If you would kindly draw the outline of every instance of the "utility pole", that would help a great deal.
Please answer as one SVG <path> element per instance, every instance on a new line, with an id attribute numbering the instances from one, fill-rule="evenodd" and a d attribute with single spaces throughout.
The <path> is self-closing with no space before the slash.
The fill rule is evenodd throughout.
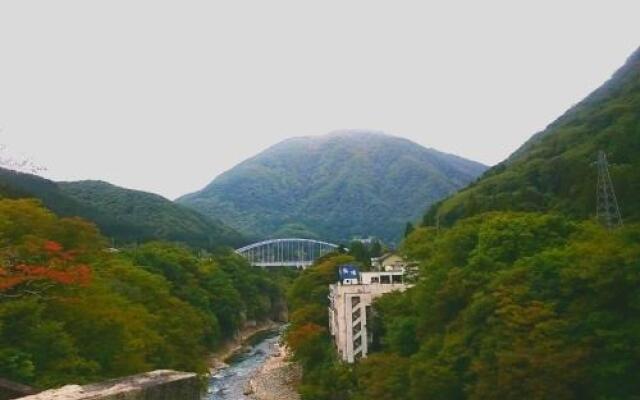
<path id="1" fill-rule="evenodd" d="M 597 204 L 596 215 L 599 222 L 605 227 L 610 230 L 623 225 L 623 222 L 609 171 L 607 158 L 604 151 L 599 151 L 597 163 L 598 172 L 597 193 Z"/>

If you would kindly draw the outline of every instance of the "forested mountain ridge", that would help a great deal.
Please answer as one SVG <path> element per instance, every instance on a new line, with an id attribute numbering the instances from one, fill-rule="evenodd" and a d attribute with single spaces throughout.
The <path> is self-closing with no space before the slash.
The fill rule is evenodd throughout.
<path id="1" fill-rule="evenodd" d="M 138 240 L 161 239 L 183 242 L 205 248 L 220 245 L 237 245 L 243 242 L 241 235 L 218 220 L 207 217 L 156 194 L 123 188 L 101 181 L 79 181 L 77 182 L 61 182 L 57 184 L 63 192 L 72 198 L 97 210 L 103 214 L 110 215 L 118 222 L 128 226 L 127 229 L 132 229 L 131 234 L 124 229 L 117 234 L 127 240 Z"/>
<path id="2" fill-rule="evenodd" d="M 505 161 L 487 171 L 481 179 L 455 195 L 432 207 L 425 217 L 425 224 L 435 224 L 438 218 L 441 223 L 449 225 L 458 219 L 493 210 L 509 210 L 532 211 L 554 210 L 575 218 L 587 218 L 595 213 L 595 191 L 597 180 L 597 169 L 593 166 L 598 150 L 605 151 L 611 164 L 610 170 L 624 219 L 637 222 L 640 218 L 640 168 L 640 59 L 640 48 L 627 61 L 608 81 L 582 101 L 567 111 L 543 131 L 536 134 Z"/>
<path id="3" fill-rule="evenodd" d="M 182 242 L 198 247 L 206 248 L 224 245 L 234 246 L 242 243 L 244 239 L 235 231 L 218 221 L 212 220 L 189 209 L 176 204 L 160 196 L 149 193 L 125 189 L 102 182 L 90 181 L 66 183 L 57 183 L 39 176 L 0 168 L 0 198 L 37 198 L 46 206 L 60 216 L 76 216 L 94 222 L 104 234 L 115 240 L 117 244 L 161 239 Z"/>
<path id="4" fill-rule="evenodd" d="M 218 177 L 201 191 L 184 196 L 176 201 L 210 216 L 215 217 L 246 234 L 264 237 L 288 235 L 314 237 L 337 241 L 360 235 L 373 235 L 389 241 L 397 241 L 401 236 L 406 222 L 417 219 L 429 205 L 474 180 L 486 167 L 478 163 L 423 147 L 408 140 L 379 133 L 364 131 L 343 131 L 317 137 L 300 137 L 288 139 L 245 161 Z"/>

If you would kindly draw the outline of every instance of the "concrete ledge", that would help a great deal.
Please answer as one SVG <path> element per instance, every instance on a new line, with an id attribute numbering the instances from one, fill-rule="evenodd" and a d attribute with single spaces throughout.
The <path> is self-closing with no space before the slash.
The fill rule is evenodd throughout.
<path id="1" fill-rule="evenodd" d="M 71 385 L 57 389 L 45 391 L 38 394 L 21 398 L 21 400 L 79 400 L 83 399 L 124 400 L 198 400 L 200 396 L 200 387 L 198 378 L 196 374 L 166 370 L 160 370 L 128 377 L 85 386 Z"/>

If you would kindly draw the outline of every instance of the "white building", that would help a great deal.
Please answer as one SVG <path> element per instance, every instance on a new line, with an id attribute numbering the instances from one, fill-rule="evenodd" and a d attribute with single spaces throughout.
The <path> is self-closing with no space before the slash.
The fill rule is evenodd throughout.
<path id="1" fill-rule="evenodd" d="M 404 258 L 394 253 L 387 253 L 379 257 L 371 258 L 371 264 L 373 269 L 379 271 L 405 271 L 412 263 L 407 262 Z"/>
<path id="2" fill-rule="evenodd" d="M 392 271 L 388 272 L 362 272 L 358 279 L 345 279 L 341 282 L 330 285 L 330 291 L 329 298 L 330 302 L 329 311 L 330 329 L 337 349 L 341 357 L 345 362 L 352 363 L 360 358 L 366 357 L 372 338 L 367 329 L 367 316 L 371 314 L 371 305 L 374 299 L 387 293 L 406 290 L 409 286 L 403 282 L 404 276 L 403 271 Z"/>

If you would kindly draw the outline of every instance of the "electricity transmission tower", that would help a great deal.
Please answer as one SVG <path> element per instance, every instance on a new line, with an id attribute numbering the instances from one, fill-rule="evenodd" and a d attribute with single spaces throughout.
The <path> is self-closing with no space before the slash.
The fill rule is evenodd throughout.
<path id="1" fill-rule="evenodd" d="M 622 226 L 623 222 L 611 178 L 609 172 L 607 157 L 604 151 L 599 151 L 597 163 L 598 172 L 597 193 L 597 206 L 596 215 L 599 222 L 605 227 L 610 230 L 617 227 Z"/>

